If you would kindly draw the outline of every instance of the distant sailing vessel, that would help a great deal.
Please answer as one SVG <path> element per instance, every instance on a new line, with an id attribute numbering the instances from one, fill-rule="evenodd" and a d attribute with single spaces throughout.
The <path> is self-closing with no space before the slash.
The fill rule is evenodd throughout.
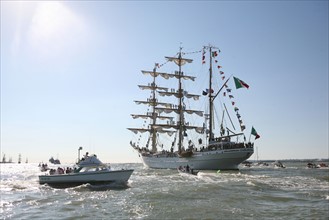
<path id="1" fill-rule="evenodd" d="M 176 169 L 181 166 L 189 165 L 192 169 L 203 170 L 225 170 L 238 169 L 239 164 L 249 158 L 254 152 L 253 143 L 247 142 L 243 130 L 246 128 L 241 119 L 238 108 L 233 106 L 234 110 L 240 124 L 240 131 L 237 133 L 227 109 L 226 105 L 221 102 L 214 102 L 219 98 L 218 94 L 223 94 L 229 101 L 233 105 L 231 90 L 227 84 L 230 78 L 225 80 L 224 72 L 220 71 L 217 75 L 222 79 L 223 83 L 219 89 L 218 82 L 215 87 L 213 84 L 213 64 L 218 62 L 216 57 L 220 51 L 218 48 L 211 46 L 206 46 L 198 52 L 202 53 L 202 64 L 206 62 L 205 54 L 209 51 L 209 71 L 207 87 L 206 91 L 201 92 L 204 96 L 205 100 L 199 100 L 201 95 L 190 94 L 186 89 L 187 80 L 195 81 L 197 77 L 186 75 L 182 70 L 183 65 L 192 63 L 193 60 L 183 57 L 186 53 L 182 52 L 182 47 L 175 57 L 165 57 L 167 61 L 163 65 L 156 64 L 153 71 L 141 71 L 145 75 L 150 75 L 153 80 L 147 85 L 139 85 L 139 89 L 152 91 L 150 97 L 144 101 L 134 101 L 138 104 L 144 104 L 149 107 L 146 114 L 132 114 L 133 119 L 139 118 L 144 119 L 144 127 L 128 129 L 138 135 L 135 142 L 131 140 L 130 145 L 137 151 L 145 166 L 152 168 L 165 168 Z M 176 88 L 172 89 L 160 86 L 156 82 L 160 77 L 166 79 L 173 79 L 178 81 Z M 178 70 L 173 73 L 159 72 L 158 69 L 168 62 L 173 62 L 178 66 Z M 198 101 L 204 105 L 197 109 L 189 109 L 193 105 L 189 100 Z M 244 87 L 250 87 L 241 80 L 234 78 L 237 88 Z M 222 107 L 221 119 L 217 120 L 215 113 L 217 113 L 214 107 Z M 228 126 L 224 127 L 225 122 L 224 118 L 229 118 L 231 129 Z M 257 139 L 259 136 L 253 127 L 252 133 Z M 215 131 L 215 121 L 220 125 Z M 165 101 L 158 101 L 159 96 Z M 201 126 L 193 125 L 198 122 Z M 146 138 L 141 137 L 145 134 L 147 134 Z M 218 91 L 214 91 L 217 85 Z M 221 65 L 216 67 L 220 69 Z M 196 117 L 199 119 L 192 119 Z"/>
<path id="2" fill-rule="evenodd" d="M 21 162 L 21 154 L 19 154 L 18 160 L 18 164 L 22 163 Z"/>
<path id="3" fill-rule="evenodd" d="M 12 163 L 12 159 L 10 156 L 9 161 L 6 161 L 6 156 L 4 153 L 2 159 L 0 162 L 1 163 Z"/>

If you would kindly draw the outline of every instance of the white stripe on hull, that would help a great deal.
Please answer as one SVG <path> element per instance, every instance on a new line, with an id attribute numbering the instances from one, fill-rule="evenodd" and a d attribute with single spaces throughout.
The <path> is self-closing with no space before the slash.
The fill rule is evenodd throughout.
<path id="1" fill-rule="evenodd" d="M 248 159 L 254 152 L 253 148 L 240 148 L 242 149 L 222 150 L 211 151 L 201 152 L 194 152 L 193 157 L 180 157 L 150 156 L 142 156 L 140 153 L 140 156 L 144 165 L 151 168 L 164 168 L 175 169 L 180 166 L 184 166 L 189 165 L 191 168 L 199 170 L 234 170 L 238 169 L 239 164 Z"/>

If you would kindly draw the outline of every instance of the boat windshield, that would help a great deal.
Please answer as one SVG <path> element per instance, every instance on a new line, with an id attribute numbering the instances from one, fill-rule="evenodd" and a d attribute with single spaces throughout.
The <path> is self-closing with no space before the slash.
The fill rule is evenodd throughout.
<path id="1" fill-rule="evenodd" d="M 107 167 L 103 166 L 99 167 L 99 166 L 95 167 L 81 167 L 75 171 L 77 172 L 81 172 L 79 173 L 84 172 L 95 172 L 100 171 L 109 170 Z"/>

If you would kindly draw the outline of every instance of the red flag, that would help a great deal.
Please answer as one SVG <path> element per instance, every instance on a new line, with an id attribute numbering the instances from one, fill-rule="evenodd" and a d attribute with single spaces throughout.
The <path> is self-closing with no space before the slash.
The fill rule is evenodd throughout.
<path id="1" fill-rule="evenodd" d="M 216 57 L 218 55 L 217 52 L 218 51 L 214 51 L 213 53 L 212 51 L 212 57 Z"/>

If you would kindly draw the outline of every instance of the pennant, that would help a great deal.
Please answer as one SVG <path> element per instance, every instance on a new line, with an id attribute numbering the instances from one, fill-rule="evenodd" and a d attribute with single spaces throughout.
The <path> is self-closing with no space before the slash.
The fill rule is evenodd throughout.
<path id="1" fill-rule="evenodd" d="M 225 76 L 222 76 L 222 80 L 226 79 L 225 78 Z"/>
<path id="2" fill-rule="evenodd" d="M 229 92 L 230 94 L 231 90 L 232 89 L 226 89 L 228 93 Z"/>
<path id="3" fill-rule="evenodd" d="M 251 134 L 255 136 L 255 140 L 259 138 L 260 138 L 260 136 L 254 128 L 255 127 L 252 127 Z"/>
<path id="4" fill-rule="evenodd" d="M 229 95 L 229 98 L 234 98 L 233 95 Z"/>
<path id="5" fill-rule="evenodd" d="M 248 90 L 249 87 L 250 86 L 243 81 L 235 77 L 233 77 L 234 79 L 235 84 L 236 88 L 236 89 L 243 88 L 247 88 Z"/>
<path id="6" fill-rule="evenodd" d="M 203 64 L 207 63 L 205 61 L 205 53 L 206 53 L 204 49 L 203 48 L 202 55 L 202 64 Z"/>
<path id="7" fill-rule="evenodd" d="M 241 125 L 240 127 L 242 132 L 245 128 L 245 125 Z"/>
<path id="8" fill-rule="evenodd" d="M 226 92 L 223 92 L 223 96 L 226 96 Z"/>
<path id="9" fill-rule="evenodd" d="M 217 59 L 216 61 L 215 59 L 215 63 L 218 63 Z"/>
<path id="10" fill-rule="evenodd" d="M 209 93 L 209 89 L 206 89 L 206 92 Z M 215 90 L 211 89 L 211 93 L 215 92 L 213 91 Z"/>
<path id="11" fill-rule="evenodd" d="M 235 102 L 233 100 L 232 103 L 233 107 L 235 104 Z"/>
<path id="12" fill-rule="evenodd" d="M 218 55 L 217 52 L 218 51 L 214 51 L 213 53 L 212 51 L 212 57 L 216 57 Z"/>
<path id="13" fill-rule="evenodd" d="M 203 90 L 202 95 L 206 96 L 208 94 L 205 90 L 204 92 Z"/>
<path id="14" fill-rule="evenodd" d="M 222 68 L 222 66 L 218 65 L 217 67 L 218 69 Z"/>
<path id="15" fill-rule="evenodd" d="M 238 107 L 234 107 L 234 111 L 237 111 L 235 112 L 239 111 Z"/>
<path id="16" fill-rule="evenodd" d="M 222 71 L 220 71 L 221 76 L 223 74 L 225 73 Z"/>

